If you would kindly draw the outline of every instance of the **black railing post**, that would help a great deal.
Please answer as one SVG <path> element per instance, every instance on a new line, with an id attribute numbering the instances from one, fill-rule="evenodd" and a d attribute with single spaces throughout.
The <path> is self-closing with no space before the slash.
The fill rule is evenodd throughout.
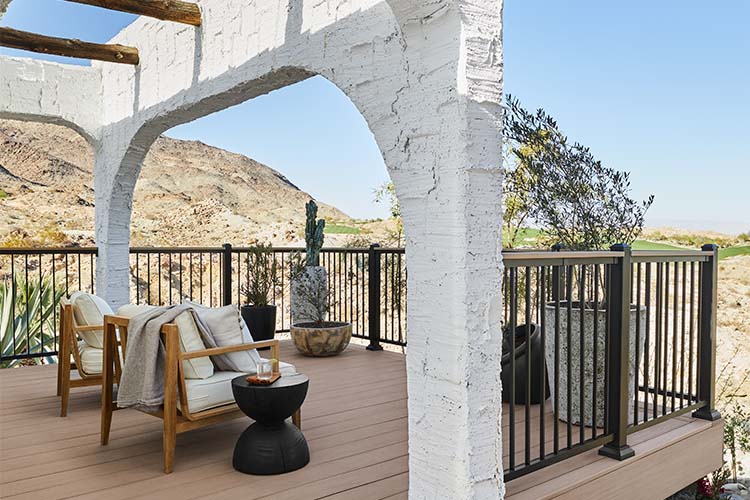
<path id="1" fill-rule="evenodd" d="M 561 279 L 560 272 L 561 266 L 554 266 L 552 270 L 552 300 L 555 301 L 564 296 L 563 291 L 563 283 Z M 564 249 L 564 245 L 561 243 L 557 243 L 551 246 L 551 250 L 554 252 L 559 252 Z"/>
<path id="2" fill-rule="evenodd" d="M 369 246 L 368 257 L 368 331 L 370 343 L 365 349 L 372 351 L 384 350 L 380 344 L 380 315 L 381 305 L 380 300 L 381 278 L 381 270 L 380 255 L 376 250 L 381 246 L 376 243 Z"/>
<path id="3" fill-rule="evenodd" d="M 614 436 L 611 442 L 600 448 L 599 454 L 622 461 L 635 455 L 634 451 L 627 443 L 627 434 L 629 399 L 630 317 L 631 265 L 631 247 L 626 244 L 616 244 L 609 249 L 623 253 L 612 266 L 606 300 L 609 328 L 609 339 L 607 352 L 609 372 L 606 398 L 607 410 L 606 431 Z"/>
<path id="4" fill-rule="evenodd" d="M 222 303 L 224 306 L 232 304 L 232 245 L 228 243 L 223 244 L 222 263 L 222 283 L 223 287 L 222 292 Z"/>
<path id="5" fill-rule="evenodd" d="M 698 355 L 698 397 L 701 402 L 705 402 L 705 406 L 695 411 L 693 417 L 712 421 L 720 419 L 721 415 L 715 408 L 716 331 L 717 303 L 718 251 L 718 246 L 714 244 L 706 244 L 701 247 L 702 251 L 712 253 L 708 260 L 700 265 L 699 327 Z"/>

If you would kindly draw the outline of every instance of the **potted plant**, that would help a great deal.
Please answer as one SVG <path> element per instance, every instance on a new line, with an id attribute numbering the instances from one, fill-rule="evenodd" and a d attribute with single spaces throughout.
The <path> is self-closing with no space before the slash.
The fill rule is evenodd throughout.
<path id="1" fill-rule="evenodd" d="M 314 201 L 310 200 L 306 205 L 306 219 L 305 234 L 306 250 L 304 260 L 297 257 L 290 260 L 291 302 L 291 324 L 316 321 L 318 315 L 315 305 L 310 302 L 310 293 L 304 292 L 321 287 L 327 289 L 327 276 L 325 268 L 320 265 L 320 252 L 324 239 L 325 219 L 317 219 L 318 206 Z"/>
<path id="2" fill-rule="evenodd" d="M 325 268 L 319 265 L 320 255 L 324 237 L 325 219 L 317 220 L 317 205 L 311 200 L 306 205 L 307 220 L 306 225 L 306 254 L 304 259 L 299 257 L 292 259 L 291 270 L 291 294 L 292 318 L 291 335 L 297 349 L 305 355 L 318 357 L 338 355 L 347 347 L 351 339 L 352 327 L 351 323 L 328 321 L 328 312 L 331 305 Z"/>
<path id="3" fill-rule="evenodd" d="M 509 96 L 504 128 L 509 140 L 511 155 L 524 176 L 524 196 L 529 200 L 528 215 L 551 241 L 568 250 L 604 250 L 615 244 L 631 244 L 642 231 L 645 215 L 653 201 L 653 196 L 642 202 L 631 199 L 629 174 L 606 167 L 596 160 L 589 149 L 577 143 L 569 143 L 567 137 L 559 130 L 555 121 L 541 109 L 532 114 L 521 107 L 518 101 Z M 595 281 L 591 266 L 572 265 L 570 274 L 561 269 L 563 287 L 557 291 L 560 310 L 556 311 L 558 300 L 547 301 L 544 308 L 546 361 L 548 374 L 559 374 L 558 392 L 554 386 L 554 377 L 549 376 L 550 391 L 558 395 L 557 404 L 560 409 L 560 418 L 575 424 L 603 426 L 606 396 L 605 337 L 608 311 L 603 272 L 599 273 L 600 279 Z M 644 354 L 645 338 L 640 336 L 640 347 L 636 349 L 636 325 L 645 330 L 646 308 L 630 304 L 629 401 L 634 404 L 634 378 L 640 362 L 635 353 Z M 576 295 L 581 283 L 589 293 L 582 297 Z M 596 348 L 599 353 L 595 361 L 592 354 Z M 569 296 L 562 293 L 566 288 L 573 293 Z M 568 417 L 568 395 L 571 411 Z M 593 417 L 594 408 L 597 416 L 595 423 Z M 581 394 L 585 403 L 581 409 Z M 596 382 L 596 395 L 592 394 Z M 592 290 L 599 290 L 598 296 Z"/>
<path id="4" fill-rule="evenodd" d="M 274 290 L 279 286 L 279 279 L 277 262 L 272 252 L 270 244 L 259 244 L 249 251 L 245 261 L 248 272 L 248 283 L 241 286 L 241 291 L 244 296 L 246 304 L 241 306 L 241 314 L 254 340 L 259 341 L 274 339 L 276 327 L 276 306 L 271 303 Z"/>

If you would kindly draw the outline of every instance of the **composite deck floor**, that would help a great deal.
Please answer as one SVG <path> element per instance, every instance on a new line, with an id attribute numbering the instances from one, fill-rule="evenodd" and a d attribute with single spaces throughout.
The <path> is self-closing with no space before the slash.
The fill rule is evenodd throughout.
<path id="1" fill-rule="evenodd" d="M 100 391 L 97 387 L 72 390 L 68 418 L 59 418 L 59 398 L 55 397 L 55 366 L 0 370 L 0 498 L 82 498 L 111 500 L 132 498 L 303 499 L 358 499 L 406 498 L 408 486 L 407 400 L 404 356 L 395 352 L 369 352 L 354 344 L 338 358 L 304 358 L 285 340 L 280 355 L 310 377 L 310 388 L 302 413 L 302 428 L 310 446 L 311 462 L 301 470 L 278 476 L 249 476 L 235 471 L 230 463 L 234 442 L 250 421 L 243 417 L 223 424 L 178 435 L 174 473 L 166 475 L 161 472 L 161 420 L 131 409 L 115 412 L 109 446 L 99 446 Z M 595 449 L 507 483 L 507 499 L 548 498 L 575 492 L 575 485 L 618 471 L 621 463 L 599 456 Z M 683 416 L 631 435 L 631 441 L 644 457 L 707 429 L 710 424 Z M 516 462 L 524 463 L 524 407 L 516 410 Z M 545 449 L 552 450 L 552 418 L 548 406 L 545 416 Z M 504 409 L 505 464 L 508 460 L 509 411 Z M 538 453 L 538 432 L 531 434 L 531 452 Z M 531 415 L 535 428 L 539 426 L 539 408 L 534 406 Z M 560 445 L 567 441 L 566 425 L 561 425 Z"/>

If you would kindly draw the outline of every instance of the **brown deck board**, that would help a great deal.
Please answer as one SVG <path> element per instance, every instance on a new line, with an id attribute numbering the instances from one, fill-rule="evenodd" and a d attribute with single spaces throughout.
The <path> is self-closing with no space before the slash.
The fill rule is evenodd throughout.
<path id="1" fill-rule="evenodd" d="M 405 499 L 408 491 L 407 400 L 404 356 L 391 352 L 368 352 L 360 345 L 353 345 L 338 358 L 312 359 L 297 354 L 290 342 L 282 342 L 281 359 L 291 362 L 310 377 L 310 391 L 302 409 L 303 429 L 311 450 L 311 462 L 306 468 L 281 476 L 250 476 L 235 472 L 230 463 L 235 440 L 250 421 L 243 417 L 223 424 L 182 434 L 178 438 L 174 473 L 166 475 L 161 472 L 161 420 L 133 410 L 115 411 L 109 446 L 99 446 L 99 387 L 72 390 L 68 418 L 59 418 L 59 400 L 55 395 L 56 366 L 45 366 L 0 370 L 0 496 L 13 499 L 70 498 L 118 500 L 132 498 L 201 498 L 224 499 L 248 498 L 299 499 L 325 498 L 334 500 Z M 586 483 L 593 481 L 615 498 L 623 488 L 610 478 L 626 474 L 657 474 L 669 464 L 664 454 L 671 450 L 679 452 L 693 443 L 708 446 L 715 442 L 717 425 L 682 416 L 630 435 L 629 440 L 637 451 L 636 460 L 617 462 L 598 455 L 595 449 L 508 482 L 506 499 L 573 497 L 584 498 Z M 530 445 L 532 460 L 539 456 L 539 422 L 545 422 L 545 452 L 552 452 L 554 418 L 548 401 L 543 416 L 536 404 L 529 409 L 532 428 Z M 523 464 L 525 440 L 525 407 L 518 404 L 515 412 L 516 464 Z M 510 412 L 506 404 L 503 418 L 503 452 L 507 464 Z M 691 475 L 703 469 L 705 464 L 696 459 L 674 463 Z M 559 422 L 561 449 L 566 446 L 567 424 Z M 578 440 L 578 426 L 572 426 L 574 442 Z"/>

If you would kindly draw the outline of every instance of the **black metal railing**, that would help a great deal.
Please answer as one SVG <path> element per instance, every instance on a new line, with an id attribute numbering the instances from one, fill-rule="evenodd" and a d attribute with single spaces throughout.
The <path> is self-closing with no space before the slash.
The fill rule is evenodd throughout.
<path id="1" fill-rule="evenodd" d="M 43 249 L 13 248 L 0 248 L 0 341 L 1 347 L 0 368 L 25 359 L 41 358 L 50 361 L 57 355 L 59 323 L 59 313 L 57 305 L 62 296 L 68 296 L 79 289 L 93 293 L 97 249 L 87 248 Z"/>
<path id="2" fill-rule="evenodd" d="M 6 363 L 26 358 L 48 358 L 57 354 L 58 311 L 56 305 L 60 298 L 80 289 L 94 293 L 97 248 L 67 248 L 63 249 L 0 249 L 0 280 L 7 284 L 3 302 L 15 313 L 14 320 L 2 325 L 2 362 Z M 323 248 L 321 254 L 321 265 L 327 269 L 331 320 L 352 322 L 354 336 L 370 340 L 370 349 L 378 350 L 381 343 L 406 346 L 406 266 L 403 249 L 373 245 L 369 248 Z M 133 302 L 159 305 L 179 303 L 188 300 L 212 306 L 244 303 L 242 289 L 250 280 L 247 257 L 252 248 L 227 245 L 220 247 L 133 247 L 130 251 L 131 298 Z M 270 249 L 278 266 L 279 286 L 273 290 L 273 301 L 278 307 L 277 332 L 288 332 L 291 324 L 290 295 L 291 291 L 290 266 L 295 254 L 303 254 L 305 249 L 279 247 Z M 39 313 L 34 307 L 26 307 L 26 289 L 34 290 L 34 284 L 40 289 L 53 292 L 48 304 Z M 31 328 L 26 328 L 25 315 L 35 316 L 42 314 L 43 322 L 31 322 Z"/>
<path id="3" fill-rule="evenodd" d="M 716 273 L 718 254 L 715 246 L 706 246 L 700 251 L 633 251 L 626 245 L 619 245 L 606 252 L 506 252 L 504 256 L 504 312 L 503 399 L 506 405 L 504 430 L 505 474 L 507 481 L 598 446 L 601 454 L 623 461 L 634 454 L 627 441 L 628 434 L 694 410 L 697 417 L 715 419 L 713 378 L 715 371 Z"/>
<path id="4" fill-rule="evenodd" d="M 322 248 L 320 265 L 326 269 L 328 278 L 329 312 L 331 319 L 353 323 L 353 336 L 371 339 L 376 347 L 379 342 L 401 345 L 406 345 L 406 269 L 403 249 L 385 248 L 374 245 L 369 248 Z M 200 247 L 148 248 L 131 248 L 131 280 L 134 284 L 131 296 L 135 303 L 169 304 L 190 300 L 213 306 L 244 303 L 243 287 L 248 285 L 251 277 L 248 256 L 253 249 L 249 247 L 236 247 L 226 244 L 219 248 Z M 291 290 L 290 267 L 296 256 L 305 253 L 303 248 L 276 247 L 269 249 L 278 269 L 279 286 L 273 290 L 272 302 L 278 306 L 277 332 L 288 332 L 291 324 Z"/>
<path id="5" fill-rule="evenodd" d="M 602 454 L 622 460 L 632 456 L 628 434 L 691 411 L 697 418 L 716 419 L 714 396 L 718 249 L 710 244 L 697 251 L 633 251 L 624 244 L 607 251 L 575 252 L 504 251 L 503 372 L 505 479 L 512 479 L 598 446 Z M 0 249 L 0 304 L 3 366 L 32 358 L 55 361 L 59 321 L 56 302 L 77 290 L 95 291 L 96 248 L 68 248 L 64 249 Z M 320 263 L 327 269 L 331 319 L 351 322 L 356 336 L 369 340 L 368 350 L 381 350 L 381 344 L 406 345 L 406 258 L 404 250 L 373 245 L 368 248 L 323 248 Z M 131 248 L 131 300 L 136 303 L 169 304 L 190 300 L 213 306 L 244 303 L 242 289 L 250 280 L 247 258 L 252 248 L 225 245 L 221 247 Z M 303 248 L 271 248 L 281 279 L 272 299 L 282 313 L 277 315 L 277 331 L 288 331 L 290 324 L 290 265 Z"/>

